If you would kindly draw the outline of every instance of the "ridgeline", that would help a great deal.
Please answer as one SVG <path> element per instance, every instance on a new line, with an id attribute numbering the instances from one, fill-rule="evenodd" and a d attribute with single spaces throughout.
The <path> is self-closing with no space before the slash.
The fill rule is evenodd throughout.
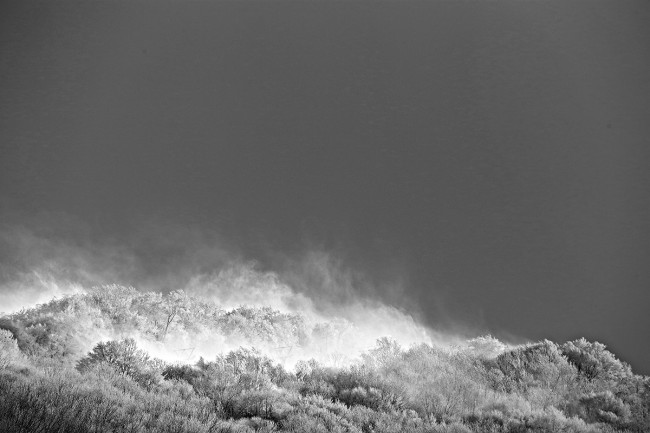
<path id="1" fill-rule="evenodd" d="M 448 348 L 424 343 L 405 348 L 390 338 L 380 338 L 374 346 L 357 353 L 345 349 L 354 346 L 355 325 L 343 319 L 322 320 L 266 308 L 241 307 L 229 310 L 179 291 L 165 295 L 121 286 L 105 286 L 0 317 L 0 431 L 7 432 L 361 432 L 504 432 L 650 432 L 650 378 L 638 375 L 601 344 L 582 339 L 558 344 L 548 341 L 511 347 L 487 335 Z"/>

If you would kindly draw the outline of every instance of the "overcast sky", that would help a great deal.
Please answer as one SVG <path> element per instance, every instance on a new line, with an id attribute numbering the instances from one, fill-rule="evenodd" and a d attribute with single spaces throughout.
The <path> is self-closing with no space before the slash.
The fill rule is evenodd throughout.
<path id="1" fill-rule="evenodd" d="M 532 339 L 548 338 L 560 342 L 581 336 L 604 342 L 638 371 L 650 374 L 650 286 L 650 2 L 644 1 L 447 1 L 441 2 L 210 1 L 164 1 L 2 2 L 0 20 L 0 219 L 36 230 L 51 214 L 75 222 L 51 235 L 72 242 L 125 242 L 152 219 L 199 232 L 217 233 L 223 243 L 267 267 L 278 266 L 277 256 L 295 257 L 314 249 L 329 252 L 373 281 L 399 281 L 401 302 L 389 289 L 378 294 L 394 302 L 418 306 L 429 326 L 460 327 Z M 160 263 L 155 247 L 143 261 Z"/>

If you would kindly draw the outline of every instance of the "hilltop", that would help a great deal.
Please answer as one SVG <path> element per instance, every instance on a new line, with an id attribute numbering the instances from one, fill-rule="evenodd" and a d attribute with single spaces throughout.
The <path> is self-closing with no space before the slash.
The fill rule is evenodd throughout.
<path id="1" fill-rule="evenodd" d="M 405 347 L 387 336 L 367 344 L 368 335 L 347 319 L 319 317 L 265 307 L 241 306 L 229 309 L 178 290 L 165 295 L 121 286 L 102 286 L 1 317 L 0 323 L 0 430 L 10 432 L 316 432 L 320 431 L 353 432 L 650 432 L 650 379 L 635 373 L 602 344 L 581 339 L 559 344 L 548 340 L 513 347 L 487 336 L 452 345 L 442 345 L 427 341 Z"/>

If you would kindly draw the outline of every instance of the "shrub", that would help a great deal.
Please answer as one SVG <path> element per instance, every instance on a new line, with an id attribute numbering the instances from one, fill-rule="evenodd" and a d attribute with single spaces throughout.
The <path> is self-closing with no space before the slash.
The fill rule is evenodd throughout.
<path id="1" fill-rule="evenodd" d="M 583 338 L 578 340 L 565 343 L 561 347 L 562 352 L 571 364 L 575 365 L 579 373 L 589 381 L 593 381 L 597 379 L 604 381 L 609 380 L 620 380 L 625 377 L 631 375 L 630 367 L 620 361 L 610 352 L 606 350 L 606 346 L 597 342 L 589 342 Z"/>
<path id="2" fill-rule="evenodd" d="M 88 355 L 80 360 L 77 365 L 77 369 L 82 372 L 86 371 L 93 366 L 99 363 L 106 363 L 112 367 L 121 374 L 129 376 L 142 386 L 148 388 L 158 383 L 161 379 L 159 368 L 161 364 L 158 360 L 150 359 L 148 355 L 145 351 L 138 349 L 134 339 L 129 338 L 124 340 L 103 342 L 98 343 Z"/>
<path id="3" fill-rule="evenodd" d="M 19 363 L 22 359 L 22 355 L 18 347 L 17 340 L 14 338 L 12 333 L 4 329 L 0 329 L 0 368 L 5 368 L 12 364 Z"/>

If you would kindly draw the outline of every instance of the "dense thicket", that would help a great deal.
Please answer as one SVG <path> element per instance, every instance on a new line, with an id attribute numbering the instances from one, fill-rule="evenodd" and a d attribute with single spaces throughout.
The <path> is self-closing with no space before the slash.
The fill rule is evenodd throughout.
<path id="1" fill-rule="evenodd" d="M 547 341 L 511 348 L 489 337 L 476 339 L 455 348 L 439 348 L 424 344 L 404 349 L 388 338 L 378 340 L 376 346 L 345 366 L 305 359 L 289 369 L 276 361 L 287 355 L 280 351 L 274 360 L 267 356 L 270 352 L 249 348 L 294 347 L 299 354 L 347 336 L 341 329 L 351 325 L 339 322 L 309 322 L 298 315 L 284 314 L 269 309 L 239 308 L 229 312 L 176 291 L 166 296 L 119 287 L 108 287 L 58 300 L 0 319 L 0 431 L 7 432 L 392 432 L 650 432 L 650 378 L 636 375 L 601 344 L 580 339 L 560 345 Z M 238 341 L 247 346 L 194 362 L 163 362 L 139 347 L 139 340 L 163 344 L 183 337 L 203 339 L 212 334 L 223 345 Z"/>

